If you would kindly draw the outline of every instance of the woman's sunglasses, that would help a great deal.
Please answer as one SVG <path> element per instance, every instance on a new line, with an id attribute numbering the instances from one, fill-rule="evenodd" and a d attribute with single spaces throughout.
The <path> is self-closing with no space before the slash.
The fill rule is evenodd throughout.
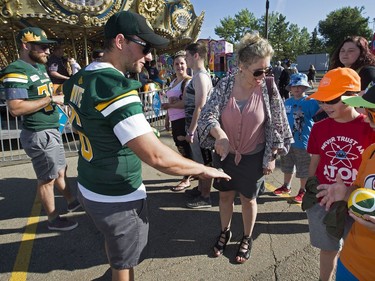
<path id="1" fill-rule="evenodd" d="M 260 76 L 264 74 L 266 75 L 270 73 L 271 69 L 269 66 L 268 68 L 264 69 L 262 69 L 256 70 L 252 73 L 254 77 L 256 77 Z"/>
<path id="2" fill-rule="evenodd" d="M 145 42 L 135 39 L 131 37 L 127 36 L 124 35 L 124 37 L 128 40 L 133 42 L 144 47 L 142 52 L 143 52 L 144 55 L 146 55 L 150 53 L 151 53 L 152 47 L 148 44 Z"/>

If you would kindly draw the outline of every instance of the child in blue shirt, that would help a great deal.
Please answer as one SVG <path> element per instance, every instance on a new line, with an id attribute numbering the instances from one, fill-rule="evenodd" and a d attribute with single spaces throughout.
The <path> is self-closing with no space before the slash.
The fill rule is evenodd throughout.
<path id="1" fill-rule="evenodd" d="M 318 102 L 315 100 L 308 100 L 305 91 L 310 88 L 311 88 L 306 75 L 302 73 L 291 74 L 290 83 L 285 88 L 291 92 L 291 97 L 285 101 L 286 112 L 290 128 L 294 138 L 294 143 L 292 144 L 288 154 L 284 156 L 281 156 L 281 169 L 284 174 L 284 184 L 273 192 L 276 195 L 287 194 L 291 194 L 291 183 L 294 173 L 296 173 L 296 177 L 300 179 L 300 188 L 298 193 L 293 200 L 297 203 L 302 203 L 302 199 L 305 193 L 305 186 L 308 176 L 308 170 L 311 158 L 309 153 L 307 153 L 307 144 L 311 129 L 314 123 L 313 117 L 320 109 Z"/>

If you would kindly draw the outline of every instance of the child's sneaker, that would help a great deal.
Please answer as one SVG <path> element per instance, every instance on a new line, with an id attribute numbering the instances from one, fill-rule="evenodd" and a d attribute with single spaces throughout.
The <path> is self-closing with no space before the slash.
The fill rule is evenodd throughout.
<path id="1" fill-rule="evenodd" d="M 297 195 L 297 196 L 294 197 L 293 201 L 297 203 L 301 204 L 304 196 L 305 192 L 304 190 L 300 190 Z"/>
<path id="2" fill-rule="evenodd" d="M 286 187 L 287 186 L 283 185 L 282 186 L 274 190 L 273 193 L 276 195 L 286 194 L 290 194 L 291 193 L 291 189 Z"/>

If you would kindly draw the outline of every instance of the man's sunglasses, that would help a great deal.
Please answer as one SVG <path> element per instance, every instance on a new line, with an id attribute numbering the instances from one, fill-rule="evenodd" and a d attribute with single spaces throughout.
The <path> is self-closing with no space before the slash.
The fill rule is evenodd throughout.
<path id="1" fill-rule="evenodd" d="M 260 69 L 256 70 L 252 73 L 254 77 L 256 77 L 260 76 L 264 74 L 266 75 L 270 73 L 271 69 L 270 67 L 265 69 Z"/>
<path id="2" fill-rule="evenodd" d="M 148 44 L 147 43 L 136 39 L 129 36 L 125 36 L 124 34 L 124 37 L 128 40 L 133 42 L 144 47 L 143 51 L 142 51 L 144 55 L 146 55 L 150 53 L 151 53 L 152 47 Z"/>
<path id="3" fill-rule="evenodd" d="M 39 46 L 40 49 L 44 51 L 45 51 L 50 48 L 50 45 L 46 44 L 41 44 L 33 43 L 29 43 L 35 46 Z"/>
<path id="4" fill-rule="evenodd" d="M 365 108 L 366 113 L 371 123 L 375 123 L 375 110 L 373 109 Z"/>

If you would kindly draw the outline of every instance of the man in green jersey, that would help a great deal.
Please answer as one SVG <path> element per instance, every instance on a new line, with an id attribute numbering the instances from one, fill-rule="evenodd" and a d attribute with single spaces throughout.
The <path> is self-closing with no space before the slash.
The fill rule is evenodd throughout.
<path id="1" fill-rule="evenodd" d="M 23 148 L 32 161 L 33 167 L 37 177 L 37 191 L 48 217 L 48 229 L 53 230 L 67 231 L 79 226 L 76 222 L 60 217 L 55 208 L 54 189 L 55 184 L 68 202 L 68 211 L 73 211 L 79 208 L 80 204 L 71 194 L 66 177 L 66 165 L 64 149 L 59 129 L 59 116 L 57 105 L 63 105 L 63 96 L 53 96 L 53 87 L 45 67 L 49 53 L 49 46 L 56 42 L 48 40 L 44 31 L 36 27 L 29 27 L 20 31 L 17 37 L 17 42 L 20 53 L 20 58 L 2 70 L 1 81 L 4 85 L 9 111 L 14 116 L 23 116 L 23 125 L 20 138 Z"/>
<path id="2" fill-rule="evenodd" d="M 105 238 L 105 246 L 112 273 L 112 280 L 134 280 L 134 267 L 142 261 L 147 243 L 148 235 L 148 218 L 146 202 L 146 190 L 141 177 L 141 161 L 146 163 L 163 172 L 174 175 L 194 175 L 204 178 L 218 177 L 229 180 L 228 176 L 224 173 L 197 163 L 183 157 L 160 142 L 154 134 L 142 111 L 142 104 L 137 91 L 141 86 L 140 82 L 125 78 L 125 72 L 140 73 L 146 62 L 152 60 L 151 47 L 160 48 L 167 45 L 169 41 L 155 33 L 143 16 L 127 11 L 123 11 L 113 15 L 107 22 L 104 29 L 104 54 L 101 62 L 94 62 L 81 70 L 63 85 L 65 100 L 71 107 L 71 122 L 79 134 L 81 146 L 78 163 L 78 198 L 85 209 Z"/>

